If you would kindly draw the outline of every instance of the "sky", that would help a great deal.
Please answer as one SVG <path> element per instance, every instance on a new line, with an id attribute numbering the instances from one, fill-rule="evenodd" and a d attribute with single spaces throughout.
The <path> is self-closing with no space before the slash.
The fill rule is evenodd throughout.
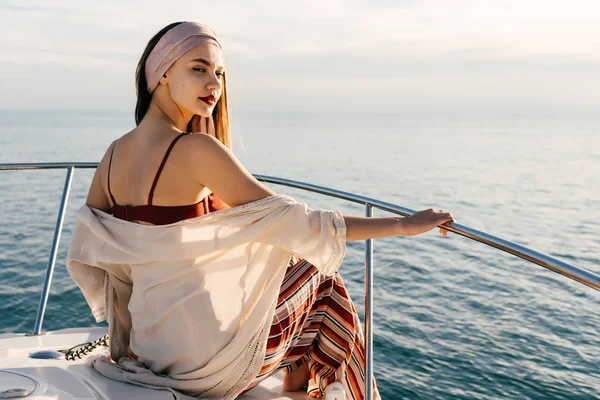
<path id="1" fill-rule="evenodd" d="M 600 110 L 600 3 L 596 0 L 366 0 L 175 1 L 0 0 L 0 109 L 49 109 L 131 111 L 135 106 L 134 74 L 136 65 L 148 40 L 165 25 L 175 21 L 189 20 L 207 24 L 216 31 L 224 48 L 230 108 L 243 111 L 342 111 L 363 113 L 432 110 Z"/>

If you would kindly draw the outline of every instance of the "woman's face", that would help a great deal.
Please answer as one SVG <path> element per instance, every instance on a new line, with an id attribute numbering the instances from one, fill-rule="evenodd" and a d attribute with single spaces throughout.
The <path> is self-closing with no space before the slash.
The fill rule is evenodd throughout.
<path id="1" fill-rule="evenodd" d="M 166 83 L 172 100 L 182 109 L 190 113 L 206 117 L 210 117 L 214 108 L 222 93 L 223 85 L 224 64 L 221 50 L 215 44 L 207 43 L 189 50 L 174 63 L 160 80 L 161 83 Z"/>

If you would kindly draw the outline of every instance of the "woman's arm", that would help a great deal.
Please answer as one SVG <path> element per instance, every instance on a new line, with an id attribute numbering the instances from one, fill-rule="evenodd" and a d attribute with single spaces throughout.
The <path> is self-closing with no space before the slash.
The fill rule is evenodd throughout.
<path id="1" fill-rule="evenodd" d="M 369 217 L 344 216 L 347 228 L 346 241 L 352 241 L 400 235 L 405 236 L 414 236 L 428 231 L 440 225 L 450 222 L 454 220 L 450 213 L 443 212 L 442 210 L 435 211 L 432 208 L 420 211 L 408 217 L 383 217 L 379 218 Z M 440 233 L 446 236 L 448 231 L 440 227 Z"/>
<path id="2" fill-rule="evenodd" d="M 404 229 L 404 222 L 405 218 L 399 217 L 384 217 L 378 218 L 372 217 L 344 216 L 347 230 L 346 231 L 346 241 L 354 241 L 370 239 L 399 235 L 403 235 Z"/>
<path id="3" fill-rule="evenodd" d="M 181 140 L 187 140 L 187 157 L 189 161 L 191 174 L 199 185 L 207 187 L 227 204 L 233 207 L 276 194 L 253 177 L 245 168 L 228 148 L 215 138 L 209 135 L 188 135 Z M 351 216 L 345 217 L 347 241 L 363 240 L 371 238 L 378 238 L 397 235 L 410 236 L 428 231 L 439 225 L 453 220 L 450 214 L 440 211 L 438 212 L 428 209 L 416 213 L 409 217 L 372 218 Z M 446 234 L 445 230 L 441 228 L 439 233 Z"/>

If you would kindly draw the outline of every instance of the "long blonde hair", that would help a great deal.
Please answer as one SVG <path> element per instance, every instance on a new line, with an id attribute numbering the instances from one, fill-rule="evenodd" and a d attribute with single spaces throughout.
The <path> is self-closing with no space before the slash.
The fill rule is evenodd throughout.
<path id="1" fill-rule="evenodd" d="M 182 23 L 183 21 L 169 24 L 163 28 L 150 39 L 138 63 L 136 70 L 136 87 L 137 101 L 135 111 L 135 119 L 136 125 L 139 125 L 149 108 L 152 98 L 152 94 L 148 91 L 145 73 L 145 68 L 146 62 L 151 52 L 164 34 L 172 28 Z M 225 71 L 223 74 L 222 93 L 213 110 L 212 116 L 214 121 L 216 138 L 228 148 L 231 150 L 231 142 L 229 113 L 227 99 L 226 82 Z M 188 124 L 188 131 L 191 129 Z"/>

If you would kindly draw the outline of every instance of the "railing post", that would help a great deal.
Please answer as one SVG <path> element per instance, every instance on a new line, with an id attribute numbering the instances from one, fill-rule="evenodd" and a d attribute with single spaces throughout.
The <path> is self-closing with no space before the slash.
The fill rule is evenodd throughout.
<path id="1" fill-rule="evenodd" d="M 373 334 L 372 330 L 373 320 L 373 261 L 373 239 L 366 239 L 365 282 L 365 365 L 365 400 L 372 400 L 373 396 L 373 385 L 372 381 L 373 373 Z M 366 217 L 373 217 L 373 205 L 366 203 Z"/>
<path id="2" fill-rule="evenodd" d="M 49 258 L 43 289 L 41 296 L 33 335 L 41 335 L 42 324 L 47 304 L 48 297 L 55 265 L 56 258 L 62 230 L 67 203 L 72 181 L 74 169 L 74 166 L 69 166 L 63 190 L 60 208 L 54 234 L 54 237 Z"/>

